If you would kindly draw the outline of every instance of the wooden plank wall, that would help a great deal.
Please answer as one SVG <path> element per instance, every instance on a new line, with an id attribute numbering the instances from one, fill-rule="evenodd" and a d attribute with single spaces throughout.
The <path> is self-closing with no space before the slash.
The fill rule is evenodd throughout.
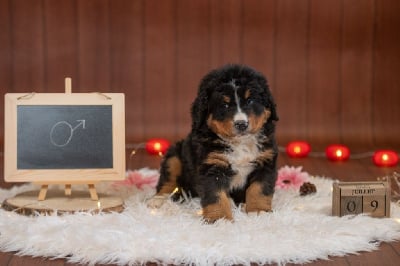
<path id="1" fill-rule="evenodd" d="M 208 70 L 227 63 L 236 62 L 251 65 L 264 73 L 268 78 L 277 102 L 280 119 L 277 134 L 281 144 L 292 139 L 304 139 L 321 144 L 334 142 L 359 143 L 364 145 L 399 146 L 400 116 L 400 1 L 392 0 L 190 0 L 0 0 L 0 90 L 3 94 L 7 92 L 64 92 L 64 76 L 73 77 L 73 92 L 124 92 L 126 96 L 126 134 L 128 143 L 142 141 L 151 137 L 163 137 L 173 140 L 186 136 L 190 125 L 189 110 L 201 78 Z M 0 116 L 4 116 L 4 104 L 1 100 Z M 2 121 L 0 131 L 2 137 L 4 125 Z"/>

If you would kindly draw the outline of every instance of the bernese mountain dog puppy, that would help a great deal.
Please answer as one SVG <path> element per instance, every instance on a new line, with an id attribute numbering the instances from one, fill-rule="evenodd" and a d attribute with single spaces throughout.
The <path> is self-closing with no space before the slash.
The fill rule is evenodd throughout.
<path id="1" fill-rule="evenodd" d="M 275 123 L 278 119 L 276 107 L 265 77 L 260 73 L 247 66 L 241 65 L 228 65 L 212 71 L 203 78 L 198 89 L 198 94 L 192 105 L 191 111 L 192 123 L 191 131 L 187 137 L 169 148 L 161 164 L 160 177 L 157 187 L 157 194 L 147 203 L 151 207 L 158 207 L 163 203 L 161 199 L 179 189 L 194 197 L 200 197 L 203 217 L 208 222 L 213 222 L 221 218 L 232 220 L 231 199 L 237 204 L 244 203 L 246 212 L 271 211 L 271 205 L 277 174 L 276 164 L 278 152 L 276 142 L 274 137 Z"/>

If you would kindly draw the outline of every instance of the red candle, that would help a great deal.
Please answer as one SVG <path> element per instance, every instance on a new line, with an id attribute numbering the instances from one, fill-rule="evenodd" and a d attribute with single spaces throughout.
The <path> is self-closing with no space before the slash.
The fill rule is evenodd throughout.
<path id="1" fill-rule="evenodd" d="M 310 144 L 304 141 L 291 141 L 293 142 L 289 142 L 286 147 L 286 153 L 287 153 L 289 157 L 296 158 L 301 158 L 305 157 L 310 153 L 311 149 L 311 148 Z"/>
<path id="2" fill-rule="evenodd" d="M 334 144 L 328 146 L 325 151 L 326 155 L 327 158 L 333 161 L 344 161 L 350 158 L 350 152 L 349 148 L 343 145 L 339 144 Z"/>
<path id="3" fill-rule="evenodd" d="M 399 161 L 399 159 L 398 155 L 395 151 L 389 150 L 379 150 L 375 152 L 373 156 L 373 161 L 377 166 L 384 167 L 382 166 L 391 167 L 396 166 Z"/>
<path id="4" fill-rule="evenodd" d="M 152 155 L 160 155 L 160 156 L 165 154 L 170 145 L 170 144 L 167 140 L 163 139 L 151 139 L 147 141 L 146 144 L 145 148 L 148 153 Z"/>

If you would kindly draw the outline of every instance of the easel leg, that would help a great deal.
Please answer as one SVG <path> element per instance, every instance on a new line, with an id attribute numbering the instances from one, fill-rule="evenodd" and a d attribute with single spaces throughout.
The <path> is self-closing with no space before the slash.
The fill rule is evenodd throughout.
<path id="1" fill-rule="evenodd" d="M 98 197 L 96 189 L 94 184 L 88 184 L 90 195 L 92 200 L 98 200 Z"/>
<path id="2" fill-rule="evenodd" d="M 66 184 L 65 187 L 65 195 L 67 196 L 71 196 L 71 192 L 72 194 L 71 189 L 71 184 Z"/>
<path id="3" fill-rule="evenodd" d="M 48 185 L 42 185 L 38 196 L 38 200 L 41 201 L 45 200 L 48 188 Z"/>

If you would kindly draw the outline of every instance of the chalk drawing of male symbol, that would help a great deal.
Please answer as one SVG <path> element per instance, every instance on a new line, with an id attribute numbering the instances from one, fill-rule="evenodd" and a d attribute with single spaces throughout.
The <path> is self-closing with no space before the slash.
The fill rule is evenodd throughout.
<path id="1" fill-rule="evenodd" d="M 66 121 L 60 121 L 53 125 L 50 132 L 50 142 L 54 145 L 58 147 L 64 147 L 68 145 L 71 141 L 73 134 L 75 130 L 82 126 L 82 129 L 85 129 L 85 120 L 75 120 L 79 123 L 73 127 L 71 124 Z"/>

